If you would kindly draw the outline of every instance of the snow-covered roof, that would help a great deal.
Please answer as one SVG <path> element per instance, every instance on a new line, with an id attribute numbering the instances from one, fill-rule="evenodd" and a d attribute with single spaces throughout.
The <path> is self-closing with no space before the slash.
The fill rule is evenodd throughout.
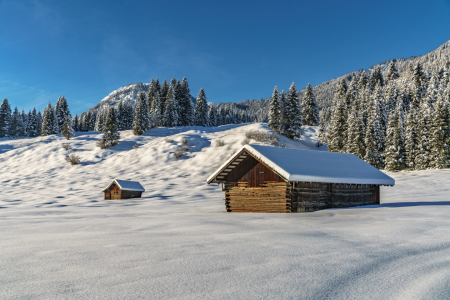
<path id="1" fill-rule="evenodd" d="M 145 190 L 142 185 L 138 182 L 134 181 L 122 180 L 115 179 L 104 189 L 101 191 L 104 192 L 109 189 L 112 184 L 116 183 L 122 191 L 123 190 L 138 191 L 145 192 Z"/>
<path id="2" fill-rule="evenodd" d="M 395 180 L 379 170 L 352 154 L 317 151 L 281 148 L 271 146 L 255 145 L 246 145 L 229 159 L 207 179 L 207 183 L 223 181 L 228 172 L 239 164 L 235 161 L 241 162 L 248 155 L 253 156 L 269 167 L 280 176 L 289 181 L 317 182 L 355 184 L 388 185 L 395 185 Z"/>

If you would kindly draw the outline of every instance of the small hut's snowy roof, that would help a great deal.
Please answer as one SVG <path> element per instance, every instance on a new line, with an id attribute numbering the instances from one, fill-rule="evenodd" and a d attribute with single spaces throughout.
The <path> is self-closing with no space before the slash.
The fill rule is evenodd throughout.
<path id="1" fill-rule="evenodd" d="M 145 190 L 142 185 L 138 182 L 134 181 L 122 180 L 115 179 L 103 190 L 101 191 L 104 192 L 109 189 L 112 184 L 115 183 L 118 185 L 121 190 L 138 191 L 145 192 Z"/>
<path id="2" fill-rule="evenodd" d="M 289 181 L 317 182 L 355 184 L 388 185 L 395 185 L 394 179 L 352 154 L 317 151 L 281 148 L 271 146 L 255 145 L 246 145 L 226 162 L 209 177 L 207 183 L 222 181 L 218 177 L 224 177 L 226 169 L 232 164 L 236 165 L 235 161 L 238 157 L 242 157 L 243 153 L 248 153 L 269 167 L 280 176 Z"/>

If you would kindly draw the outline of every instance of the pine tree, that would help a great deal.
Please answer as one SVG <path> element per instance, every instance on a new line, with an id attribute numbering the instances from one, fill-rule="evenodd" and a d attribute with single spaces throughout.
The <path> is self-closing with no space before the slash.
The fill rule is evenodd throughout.
<path id="1" fill-rule="evenodd" d="M 383 155 L 380 151 L 382 148 L 382 139 L 384 143 L 384 137 L 381 133 L 381 125 L 379 108 L 378 103 L 373 102 L 371 106 L 371 112 L 368 119 L 368 122 L 365 134 L 364 144 L 366 145 L 364 160 L 376 168 L 381 169 L 384 167 L 384 159 Z"/>
<path id="2" fill-rule="evenodd" d="M 55 111 L 56 115 L 56 119 L 58 124 L 58 132 L 60 132 L 67 117 L 68 116 L 70 116 L 70 112 L 68 106 L 67 101 L 64 96 L 60 96 L 57 102 Z"/>
<path id="3" fill-rule="evenodd" d="M 364 71 L 363 71 L 360 76 L 359 80 L 358 81 L 358 90 L 361 91 L 367 88 L 367 87 L 369 80 L 369 79 L 366 72 Z"/>
<path id="4" fill-rule="evenodd" d="M 308 82 L 304 96 L 302 104 L 303 116 L 303 123 L 306 125 L 313 126 L 318 124 L 319 122 L 319 116 L 317 104 L 313 93 L 311 85 Z"/>
<path id="5" fill-rule="evenodd" d="M 165 103 L 165 108 L 164 112 L 163 121 L 164 126 L 177 126 L 178 122 L 178 109 L 175 97 L 174 96 L 175 91 L 173 86 L 169 87 L 169 91 L 168 91 Z"/>
<path id="6" fill-rule="evenodd" d="M 11 124 L 12 118 L 12 114 L 10 106 L 8 100 L 5 98 L 2 103 L 0 107 L 0 138 L 3 137 L 7 137 L 9 133 L 9 128 Z"/>
<path id="7" fill-rule="evenodd" d="M 217 126 L 217 116 L 215 108 L 213 104 L 209 107 L 208 114 L 208 126 L 210 127 Z"/>
<path id="8" fill-rule="evenodd" d="M 285 107 L 285 114 L 287 125 L 288 125 L 286 131 L 286 136 L 292 139 L 300 139 L 302 132 L 302 110 L 299 104 L 297 91 L 294 83 L 293 82 L 289 90 L 286 94 Z"/>
<path id="9" fill-rule="evenodd" d="M 78 116 L 76 113 L 74 117 L 73 118 L 73 122 L 72 120 L 74 131 L 80 131 L 79 128 L 78 120 Z"/>
<path id="10" fill-rule="evenodd" d="M 334 108 L 332 114 L 328 130 L 327 138 L 328 142 L 328 152 L 345 152 L 345 147 L 347 140 L 347 135 L 346 128 L 347 124 L 344 113 L 345 107 L 345 102 L 342 100 L 337 102 L 337 104 Z"/>
<path id="11" fill-rule="evenodd" d="M 384 82 L 380 66 L 375 66 L 370 75 L 369 80 L 369 86 L 370 86 L 372 90 L 376 87 L 378 86 L 382 88 L 383 86 L 384 88 Z"/>
<path id="12" fill-rule="evenodd" d="M 19 130 L 19 136 L 24 136 L 22 137 L 28 136 L 27 133 L 28 115 L 24 112 L 23 108 L 21 112 L 22 122 L 19 123 L 19 127 L 18 132 Z"/>
<path id="13" fill-rule="evenodd" d="M 385 157 L 385 169 L 389 171 L 397 171 L 402 170 L 405 166 L 404 147 L 404 143 L 402 133 L 402 124 L 400 118 L 399 111 L 392 111 L 389 117 L 389 123 L 388 121 L 386 140 L 385 145 L 386 149 L 384 153 Z"/>
<path id="14" fill-rule="evenodd" d="M 166 104 L 165 103 L 169 89 L 169 85 L 166 80 L 165 78 L 164 81 L 161 87 L 160 95 L 161 109 L 160 107 L 161 114 L 163 117 L 165 110 L 164 112 Z"/>
<path id="15" fill-rule="evenodd" d="M 152 109 L 154 105 L 156 90 L 155 84 L 156 84 L 154 79 L 152 77 L 150 84 L 147 96 L 147 100 L 149 108 L 149 114 L 151 117 L 152 113 Z M 153 126 L 153 122 L 150 123 L 152 123 L 151 126 Z"/>
<path id="16" fill-rule="evenodd" d="M 133 130 L 135 135 L 141 135 L 149 129 L 150 129 L 150 118 L 148 114 L 149 110 L 148 109 L 147 101 L 144 93 L 141 93 L 139 98 L 136 104 L 136 106 L 133 124 Z M 115 118 L 115 114 L 114 112 L 114 116 Z"/>
<path id="17" fill-rule="evenodd" d="M 417 133 L 416 132 L 417 140 L 415 163 L 415 170 L 422 170 L 426 169 L 430 167 L 431 149 L 430 144 L 430 125 L 431 109 L 426 106 L 428 105 L 423 104 L 420 115 L 417 117 L 419 118 L 418 122 L 418 126 L 416 127 Z"/>
<path id="18" fill-rule="evenodd" d="M 206 96 L 203 88 L 201 88 L 197 97 L 195 113 L 195 119 L 194 117 L 195 122 L 195 126 L 207 126 L 208 118 L 207 119 L 208 113 L 208 108 L 206 100 Z"/>
<path id="19" fill-rule="evenodd" d="M 14 111 L 12 114 L 11 122 L 9 128 L 8 136 L 11 137 L 15 138 L 19 137 L 19 122 L 21 122 L 21 116 L 19 111 L 17 107 L 15 107 Z"/>
<path id="20" fill-rule="evenodd" d="M 393 61 L 389 63 L 387 72 L 385 77 L 386 83 L 386 84 L 390 83 L 395 80 L 399 78 L 400 76 L 396 67 L 394 61 Z"/>
<path id="21" fill-rule="evenodd" d="M 179 125 L 182 126 L 188 126 L 192 124 L 193 124 L 192 108 L 192 104 L 191 99 L 189 86 L 186 77 L 184 77 L 179 87 L 178 107 L 179 111 L 178 113 L 179 117 Z"/>
<path id="22" fill-rule="evenodd" d="M 69 113 L 69 116 L 68 114 L 65 121 L 63 124 L 61 134 L 63 136 L 68 140 L 74 136 L 74 132 L 72 124 L 72 118 Z"/>
<path id="23" fill-rule="evenodd" d="M 44 136 L 54 134 L 54 127 L 53 108 L 50 102 L 49 102 L 43 113 L 42 120 L 41 135 Z"/>
<path id="24" fill-rule="evenodd" d="M 439 95 L 438 99 L 434 106 L 434 110 L 432 119 L 431 123 L 430 142 L 431 146 L 430 153 L 430 167 L 433 168 L 440 169 L 449 167 L 449 141 L 450 143 L 448 132 L 449 134 L 449 108 L 445 102 L 442 95 Z"/>
<path id="25" fill-rule="evenodd" d="M 279 133 L 281 132 L 281 121 L 280 108 L 280 104 L 279 97 L 280 97 L 277 86 L 275 86 L 272 96 L 270 99 L 269 110 L 269 114 L 268 127 L 272 129 L 274 132 Z"/>
<path id="26" fill-rule="evenodd" d="M 103 131 L 104 121 L 109 110 L 107 106 L 102 106 L 97 113 L 96 120 L 95 124 L 94 129 L 96 132 L 101 132 Z M 120 109 L 119 111 L 119 115 L 120 115 Z M 120 128 L 120 124 L 118 127 Z M 118 118 L 120 120 L 119 116 Z M 119 122 L 118 122 L 119 124 L 121 123 Z"/>
<path id="27" fill-rule="evenodd" d="M 322 110 L 319 115 L 320 116 L 318 132 L 318 140 L 316 146 L 319 147 L 327 143 L 326 136 L 325 116 L 325 112 Z"/>
<path id="28" fill-rule="evenodd" d="M 357 113 L 357 108 L 354 106 L 351 111 L 348 115 L 348 119 L 347 124 L 348 124 L 347 135 L 347 139 L 345 147 L 347 153 L 353 154 L 360 158 L 364 158 L 364 149 L 365 147 L 363 139 L 362 130 L 362 122 Z"/>
<path id="29" fill-rule="evenodd" d="M 407 168 L 411 169 L 415 169 L 415 162 L 417 143 L 417 137 L 416 133 L 417 121 L 416 113 L 415 109 L 410 109 L 406 115 L 405 128 L 405 164 Z"/>
<path id="30" fill-rule="evenodd" d="M 161 112 L 160 108 L 161 108 L 159 92 L 157 91 L 155 91 L 154 98 L 151 109 L 150 108 L 151 113 L 150 117 L 151 121 L 153 124 L 152 126 L 161 126 L 162 119 Z"/>
<path id="31" fill-rule="evenodd" d="M 119 143 L 120 135 L 117 129 L 117 118 L 115 110 L 113 107 L 109 108 L 109 109 L 103 129 L 103 136 L 101 142 L 102 143 L 104 148 L 107 148 L 118 144 Z M 145 98 L 145 93 L 144 95 L 144 100 Z M 148 115 L 148 109 L 146 112 L 147 112 Z"/>

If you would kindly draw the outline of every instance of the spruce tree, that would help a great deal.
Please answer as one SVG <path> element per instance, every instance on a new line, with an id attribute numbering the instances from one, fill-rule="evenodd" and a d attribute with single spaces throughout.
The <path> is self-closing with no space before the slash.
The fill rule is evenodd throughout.
<path id="1" fill-rule="evenodd" d="M 62 128 L 61 135 L 65 137 L 68 140 L 74 136 L 74 132 L 72 124 L 72 118 L 69 113 L 69 115 L 67 115 L 66 119 L 62 126 Z"/>
<path id="2" fill-rule="evenodd" d="M 193 124 L 192 108 L 192 104 L 191 99 L 189 86 L 186 78 L 185 76 L 179 86 L 179 90 L 178 105 L 179 125 L 182 126 L 188 126 L 192 124 Z"/>
<path id="3" fill-rule="evenodd" d="M 356 106 L 354 106 L 351 111 L 348 115 L 348 119 L 347 124 L 348 124 L 347 135 L 347 139 L 345 147 L 347 153 L 353 154 L 360 158 L 364 158 L 364 149 L 365 147 L 363 139 L 362 130 L 362 122 L 358 115 Z"/>
<path id="4" fill-rule="evenodd" d="M 366 89 L 367 85 L 368 85 L 369 79 L 366 72 L 364 71 L 363 71 L 360 76 L 357 86 L 358 86 L 358 90 L 361 91 L 365 89 Z"/>
<path id="5" fill-rule="evenodd" d="M 178 109 L 175 97 L 174 98 L 175 94 L 174 88 L 175 87 L 171 86 L 168 91 L 165 103 L 165 107 L 164 111 L 163 122 L 164 126 L 177 126 L 178 122 Z"/>
<path id="6" fill-rule="evenodd" d="M 275 86 L 272 96 L 270 99 L 269 110 L 269 114 L 268 127 L 270 127 L 274 132 L 279 133 L 281 132 L 281 122 L 280 107 L 279 94 L 277 86 Z"/>
<path id="7" fill-rule="evenodd" d="M 397 171 L 401 170 L 405 168 L 404 143 L 402 133 L 402 123 L 400 119 L 399 111 L 392 111 L 389 117 L 389 123 L 388 121 L 386 140 L 385 145 L 386 149 L 384 153 L 385 157 L 385 169 L 389 171 Z"/>
<path id="8" fill-rule="evenodd" d="M 135 135 L 141 135 L 149 129 L 150 129 L 150 118 L 148 114 L 149 112 L 146 98 L 144 93 L 141 93 L 139 98 L 136 104 L 134 119 L 133 124 L 133 130 Z M 115 114 L 114 112 L 114 116 L 115 118 Z"/>
<path id="9" fill-rule="evenodd" d="M 78 116 L 76 113 L 75 116 L 73 118 L 73 125 L 74 131 L 80 131 L 79 129 Z"/>
<path id="10" fill-rule="evenodd" d="M 9 128 L 11 124 L 12 118 L 12 114 L 10 106 L 8 100 L 5 98 L 2 103 L 0 107 L 0 138 L 3 137 L 7 137 L 9 133 Z"/>
<path id="11" fill-rule="evenodd" d="M 418 126 L 416 127 L 417 133 L 416 132 L 417 139 L 416 154 L 414 164 L 415 162 L 415 170 L 422 170 L 426 169 L 430 167 L 431 150 L 430 139 L 430 125 L 431 109 L 424 103 L 422 107 L 420 115 L 418 115 Z"/>
<path id="12" fill-rule="evenodd" d="M 382 88 L 384 86 L 384 82 L 380 66 L 375 66 L 370 75 L 369 80 L 369 85 L 372 91 L 376 87 L 378 86 Z"/>
<path id="13" fill-rule="evenodd" d="M 161 126 L 162 119 L 161 112 L 160 108 L 161 108 L 159 92 L 157 91 L 155 91 L 154 98 L 151 109 L 150 108 L 151 113 L 150 118 L 153 125 L 151 126 Z"/>
<path id="14" fill-rule="evenodd" d="M 395 80 L 399 78 L 400 76 L 396 67 L 394 61 L 393 61 L 389 63 L 387 72 L 385 77 L 386 83 L 386 84 L 390 83 Z"/>
<path id="15" fill-rule="evenodd" d="M 11 122 L 9 128 L 8 136 L 14 138 L 19 137 L 19 122 L 23 121 L 22 120 L 20 113 L 17 107 L 15 107 L 13 114 L 12 112 Z"/>
<path id="16" fill-rule="evenodd" d="M 381 133 L 381 125 L 379 108 L 378 103 L 373 102 L 371 106 L 371 111 L 368 119 L 368 123 L 366 128 L 365 135 L 364 143 L 366 146 L 364 160 L 376 168 L 381 169 L 384 167 L 384 159 L 383 155 L 380 151 L 382 148 L 382 144 L 384 141 L 384 137 Z"/>
<path id="17" fill-rule="evenodd" d="M 43 113 L 42 120 L 41 135 L 44 136 L 50 135 L 54 133 L 53 130 L 54 119 L 53 118 L 53 108 L 50 102 L 49 102 Z"/>
<path id="18" fill-rule="evenodd" d="M 303 123 L 306 125 L 313 126 L 318 124 L 319 122 L 319 116 L 317 104 L 313 93 L 311 85 L 308 82 L 304 96 L 302 104 L 303 118 Z"/>
<path id="19" fill-rule="evenodd" d="M 448 132 L 449 134 L 449 108 L 447 104 L 442 100 L 444 100 L 442 95 L 439 95 L 438 99 L 434 106 L 434 110 L 431 122 L 430 143 L 430 157 L 430 167 L 433 168 L 440 169 L 449 167 L 449 141 L 450 143 Z"/>
<path id="20" fill-rule="evenodd" d="M 285 111 L 286 121 L 288 125 L 286 132 L 286 136 L 292 139 L 300 139 L 302 132 L 302 110 L 299 104 L 297 91 L 294 83 L 293 82 L 289 90 L 286 94 L 285 107 Z"/>
<path id="21" fill-rule="evenodd" d="M 58 131 L 59 133 L 61 129 L 62 130 L 63 125 L 68 115 L 69 116 L 70 116 L 70 112 L 68 106 L 67 101 L 64 96 L 60 96 L 57 102 L 55 112 L 58 125 Z"/>
<path id="22" fill-rule="evenodd" d="M 195 126 L 207 126 L 208 118 L 207 119 L 208 113 L 208 108 L 206 100 L 206 96 L 203 88 L 201 88 L 197 97 L 195 113 L 195 119 L 194 117 L 195 122 Z"/>
<path id="23" fill-rule="evenodd" d="M 28 121 L 27 124 L 27 136 L 32 137 L 36 137 L 40 135 L 40 130 L 38 122 L 37 117 L 36 109 L 34 107 L 33 110 L 29 115 Z"/>
<path id="24" fill-rule="evenodd" d="M 209 107 L 208 114 L 208 126 L 210 127 L 217 126 L 217 117 L 215 108 L 213 104 Z"/>
<path id="25" fill-rule="evenodd" d="M 169 89 L 169 85 L 166 80 L 165 78 L 161 87 L 160 95 L 161 109 L 160 107 L 161 114 L 163 117 L 165 110 L 164 112 L 166 104 L 165 103 Z"/>
<path id="26" fill-rule="evenodd" d="M 326 136 L 325 116 L 325 113 L 323 109 L 319 114 L 320 118 L 319 122 L 318 135 L 318 140 L 316 146 L 319 147 L 327 143 Z"/>
<path id="27" fill-rule="evenodd" d="M 156 89 L 155 84 L 156 84 L 154 78 L 152 78 L 150 84 L 147 96 L 147 100 L 149 109 L 149 114 L 151 117 L 152 113 L 152 109 L 154 105 L 153 103 L 155 99 L 154 98 L 156 93 Z M 152 123 L 151 125 L 153 125 Z"/>
<path id="28" fill-rule="evenodd" d="M 117 118 L 115 110 L 113 107 L 109 108 L 109 109 L 103 129 L 103 136 L 101 142 L 102 143 L 104 148 L 107 148 L 118 144 L 119 143 L 120 135 L 117 129 Z M 145 93 L 144 95 L 144 100 L 145 98 Z M 148 111 L 147 109 L 147 113 L 148 115 Z"/>
<path id="29" fill-rule="evenodd" d="M 331 117 L 330 123 L 328 129 L 327 139 L 328 143 L 328 152 L 345 152 L 345 147 L 347 140 L 347 133 L 346 129 L 347 124 L 344 113 L 345 107 L 345 102 L 342 100 L 338 100 L 337 104 L 334 108 Z"/>

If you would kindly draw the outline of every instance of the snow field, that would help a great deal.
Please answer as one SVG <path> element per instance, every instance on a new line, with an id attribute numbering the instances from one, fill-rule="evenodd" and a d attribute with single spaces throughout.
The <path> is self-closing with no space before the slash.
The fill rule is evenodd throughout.
<path id="1" fill-rule="evenodd" d="M 138 138 L 129 131 L 121 132 L 121 141 L 118 146 L 102 151 L 94 145 L 99 133 L 78 133 L 67 152 L 60 146 L 67 141 L 58 136 L 0 141 L 0 180 L 2 187 L 0 194 L 0 298 L 11 299 L 45 298 L 70 299 L 88 298 L 109 299 L 137 298 L 160 299 L 448 299 L 450 287 L 450 232 L 449 170 L 387 173 L 396 180 L 396 187 L 382 187 L 381 205 L 342 209 L 334 209 L 302 214 L 251 214 L 225 213 L 221 187 L 206 184 L 206 178 L 235 151 L 240 148 L 246 131 L 267 128 L 262 124 L 220 126 L 216 128 L 186 127 L 153 129 Z M 146 190 L 143 198 L 134 200 L 104 201 L 101 191 L 114 178 L 139 181 Z M 306 127 L 304 140 L 297 142 L 282 139 L 288 148 L 315 149 L 315 127 Z M 184 136 L 189 139 L 190 151 L 177 161 L 173 156 Z M 81 165 L 71 167 L 64 159 L 66 153 L 76 153 L 81 159 Z M 216 139 L 224 139 L 224 147 L 213 146 Z M 170 143 L 165 142 L 166 135 L 171 139 Z M 136 142 L 140 148 L 131 149 Z"/>

